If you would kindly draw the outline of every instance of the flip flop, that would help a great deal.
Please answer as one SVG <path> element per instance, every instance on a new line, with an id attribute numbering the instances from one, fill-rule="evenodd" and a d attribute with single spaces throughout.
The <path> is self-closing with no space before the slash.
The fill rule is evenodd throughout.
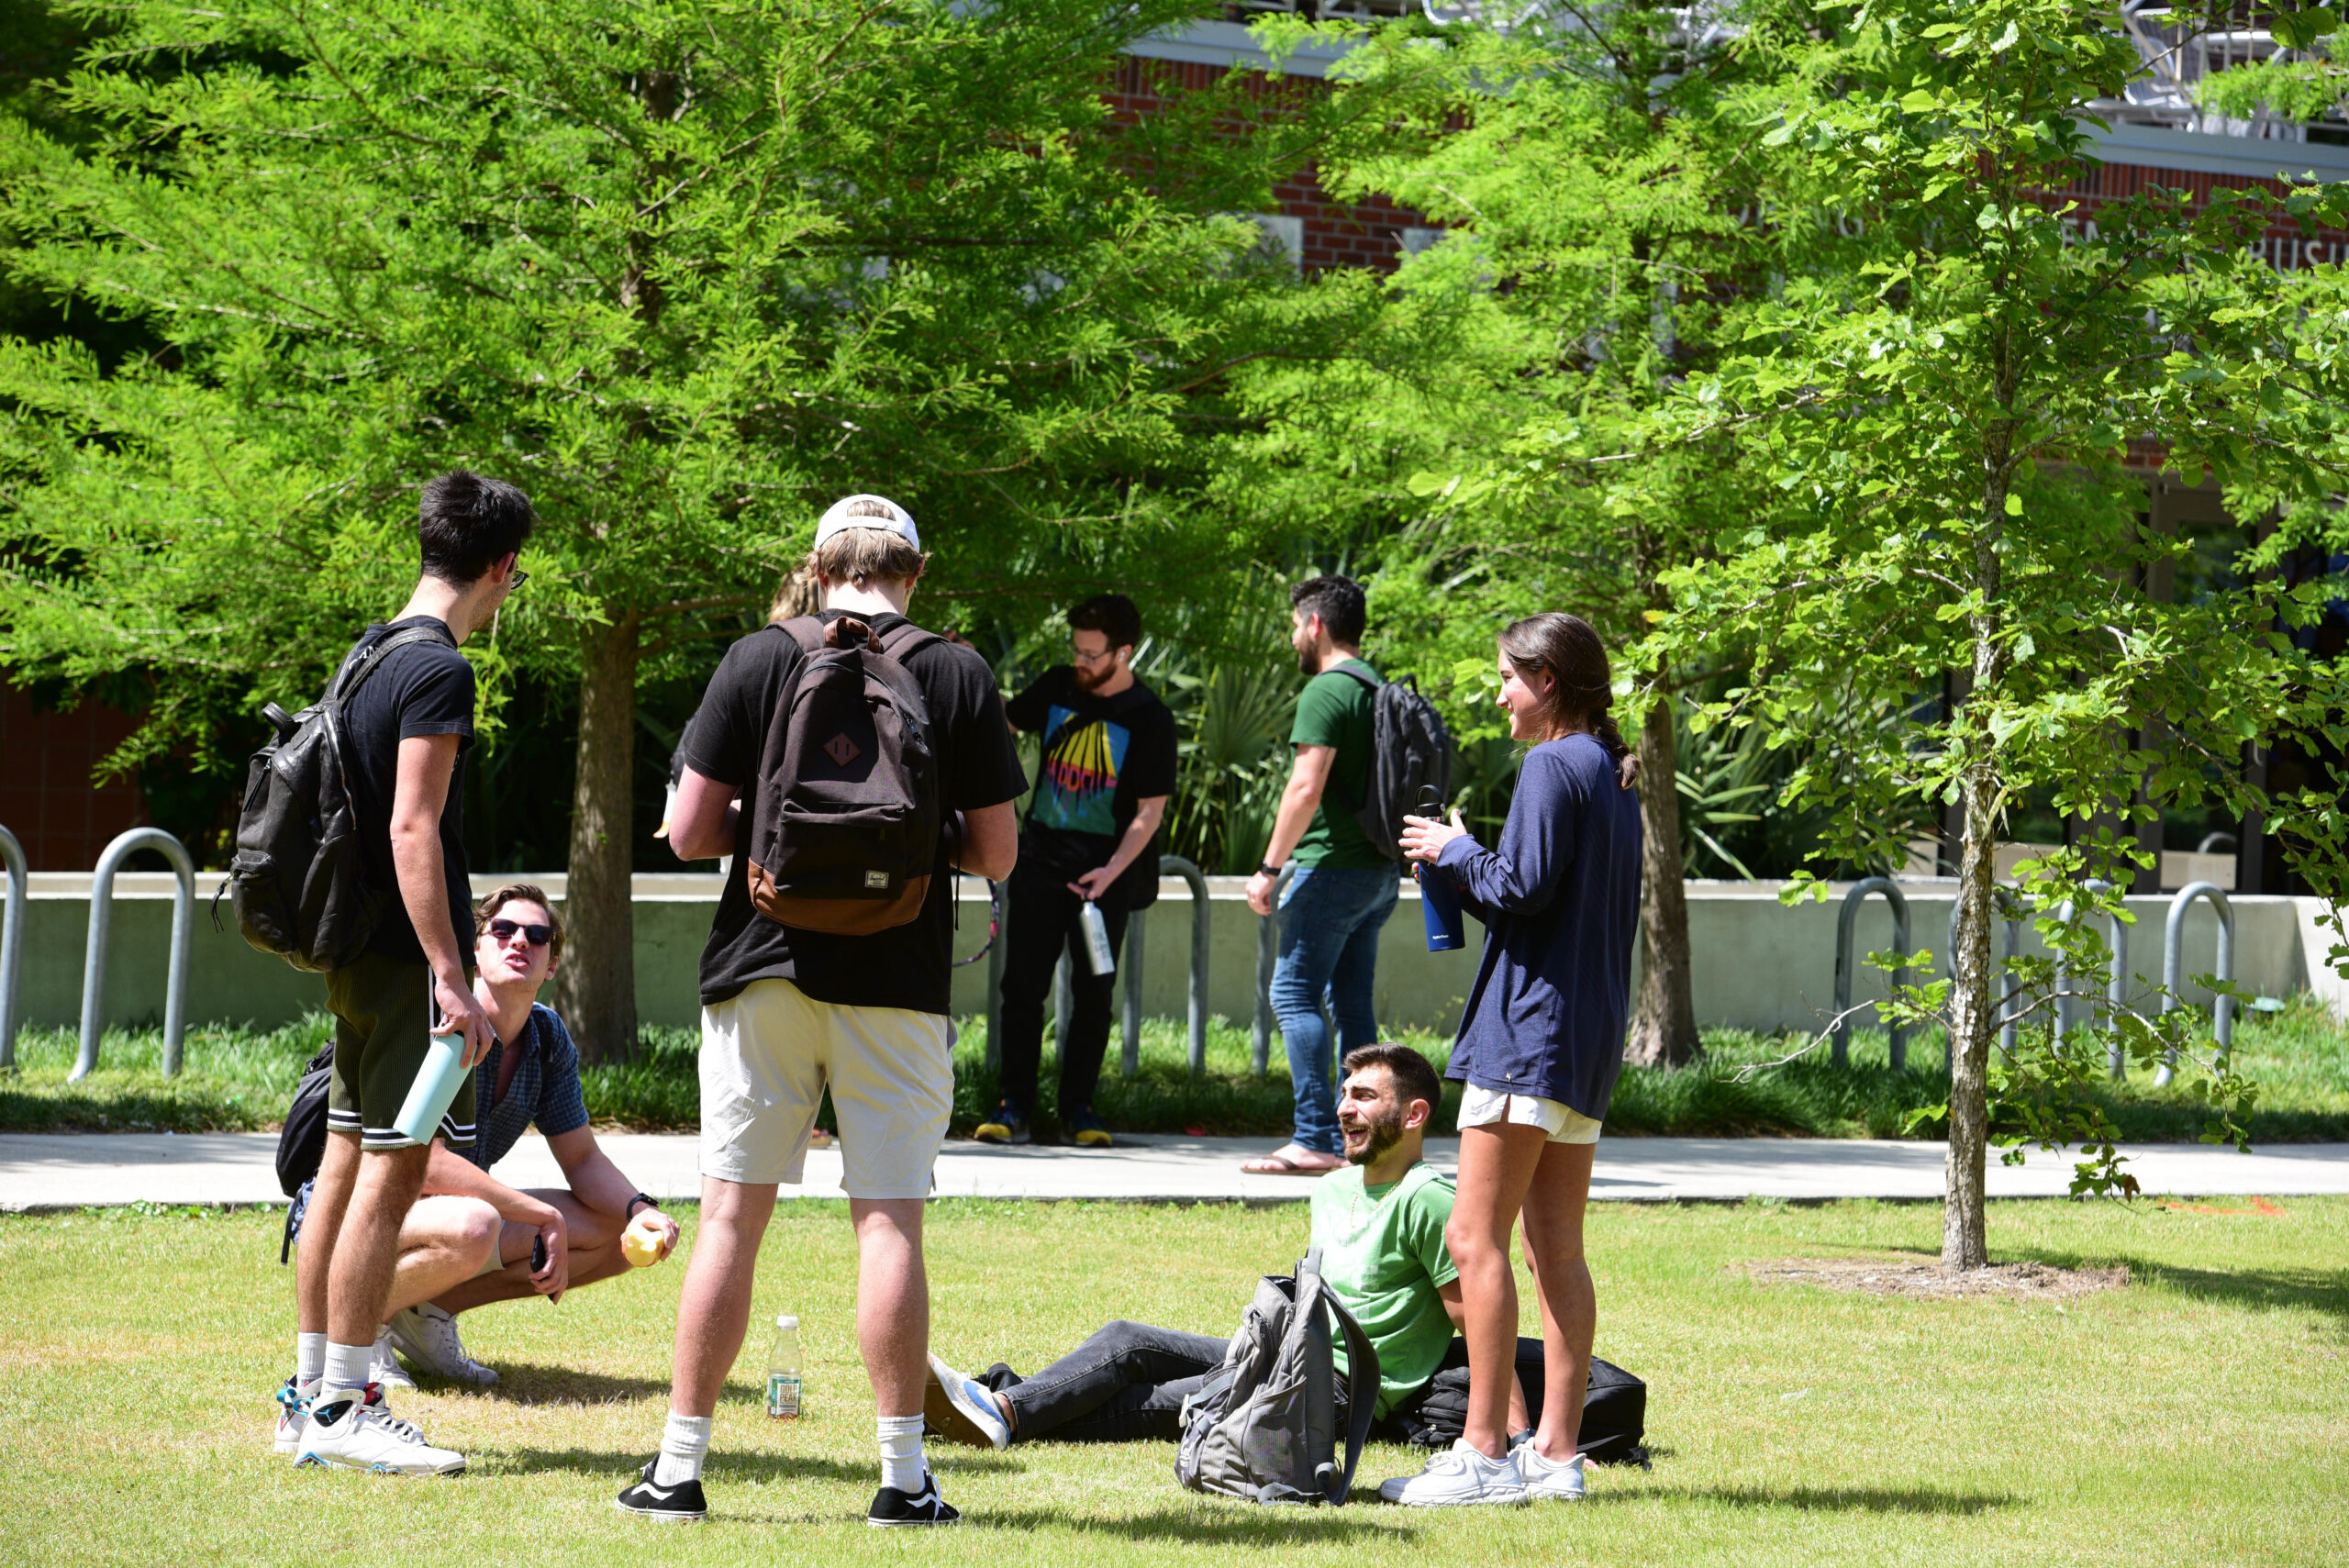
<path id="1" fill-rule="evenodd" d="M 1318 1176 L 1338 1168 L 1336 1164 L 1327 1166 L 1305 1165 L 1275 1152 L 1244 1162 L 1241 1168 L 1244 1173 L 1276 1175 L 1298 1175 Z"/>

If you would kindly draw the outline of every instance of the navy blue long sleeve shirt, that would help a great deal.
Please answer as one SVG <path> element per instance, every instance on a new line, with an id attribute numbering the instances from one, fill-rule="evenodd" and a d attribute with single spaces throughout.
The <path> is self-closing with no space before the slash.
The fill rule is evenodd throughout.
<path id="1" fill-rule="evenodd" d="M 1593 1119 L 1603 1119 L 1620 1068 L 1628 1012 L 1628 986 L 1639 911 L 1642 848 L 1639 795 L 1620 787 L 1617 764 L 1603 744 L 1585 734 L 1537 745 L 1526 755 L 1497 851 L 1464 837 L 1448 843 L 1436 864 L 1461 890 L 1463 905 L 1486 927 L 1486 945 L 1446 1074 L 1485 1089 L 1553 1099 Z"/>

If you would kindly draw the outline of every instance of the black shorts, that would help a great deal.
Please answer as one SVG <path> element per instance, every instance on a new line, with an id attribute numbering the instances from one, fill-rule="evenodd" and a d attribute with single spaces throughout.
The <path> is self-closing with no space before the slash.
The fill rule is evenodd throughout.
<path id="1" fill-rule="evenodd" d="M 429 967 L 368 952 L 349 965 L 328 973 L 328 1006 L 337 1020 L 336 1045 L 327 1112 L 328 1132 L 359 1134 L 363 1151 L 391 1151 L 417 1145 L 392 1126 L 425 1062 L 429 1040 L 432 980 Z M 442 1119 L 438 1132 L 452 1149 L 470 1148 L 475 1138 L 475 1092 L 473 1075 L 467 1074 Z"/>

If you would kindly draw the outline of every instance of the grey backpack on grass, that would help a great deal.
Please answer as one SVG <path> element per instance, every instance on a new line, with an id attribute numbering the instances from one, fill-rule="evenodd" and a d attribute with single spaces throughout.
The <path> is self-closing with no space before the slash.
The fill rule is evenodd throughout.
<path id="1" fill-rule="evenodd" d="M 1319 1248 L 1308 1251 L 1293 1277 L 1264 1276 L 1217 1372 L 1184 1403 L 1175 1466 L 1177 1479 L 1185 1487 L 1269 1504 L 1343 1504 L 1373 1420 L 1380 1386 L 1377 1353 L 1357 1321 L 1320 1277 Z M 1346 1339 L 1347 1429 L 1338 1431 L 1332 1321 Z"/>

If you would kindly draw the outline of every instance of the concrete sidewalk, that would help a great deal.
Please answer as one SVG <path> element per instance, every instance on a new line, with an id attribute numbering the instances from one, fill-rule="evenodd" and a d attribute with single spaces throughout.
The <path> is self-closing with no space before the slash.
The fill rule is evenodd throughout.
<path id="1" fill-rule="evenodd" d="M 1879 1140 L 1619 1138 L 1600 1145 L 1592 1196 L 1611 1201 L 1716 1201 L 1745 1198 L 1937 1200 L 1942 1195 L 1943 1151 L 1939 1144 Z M 282 1204 L 273 1170 L 275 1134 L 0 1134 L 0 1211 L 39 1211 L 145 1201 L 173 1204 Z M 1000 1148 L 951 1140 L 937 1163 L 936 1196 L 1168 1202 L 1303 1200 L 1310 1179 L 1243 1174 L 1240 1162 L 1272 1148 L 1275 1140 L 1131 1135 L 1109 1151 L 1052 1147 Z M 2182 1196 L 2349 1195 L 2349 1144 L 2272 1144 L 2248 1155 L 2198 1145 L 2150 1144 L 2123 1150 L 2146 1194 Z M 658 1198 L 697 1197 L 696 1141 L 691 1135 L 607 1135 L 601 1143 L 626 1173 Z M 2071 1161 L 2036 1152 L 2021 1169 L 1990 1164 L 1987 1187 L 1992 1197 L 2062 1196 L 2068 1189 Z M 559 1185 L 561 1175 L 542 1140 L 527 1136 L 496 1173 L 518 1186 Z M 841 1197 L 839 1151 L 810 1152 L 805 1185 L 782 1189 L 785 1196 Z M 1447 1170 L 1457 1161 L 1457 1140 L 1430 1140 L 1429 1162 Z"/>

